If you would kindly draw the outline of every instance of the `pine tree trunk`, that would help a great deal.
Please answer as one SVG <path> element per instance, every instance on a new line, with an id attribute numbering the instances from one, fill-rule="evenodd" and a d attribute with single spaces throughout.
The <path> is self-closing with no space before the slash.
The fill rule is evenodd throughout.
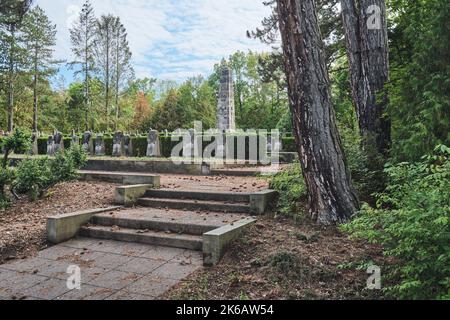
<path id="1" fill-rule="evenodd" d="M 87 24 L 86 23 L 85 36 L 85 62 L 84 60 L 85 66 L 85 95 L 84 99 L 85 109 L 85 113 L 86 131 L 90 130 L 89 129 L 89 100 L 90 102 L 89 97 L 90 92 L 89 87 L 89 56 L 88 49 L 89 51 L 88 44 L 88 37 L 89 37 Z"/>
<path id="2" fill-rule="evenodd" d="M 37 132 L 38 130 L 38 100 L 37 87 L 38 77 L 37 73 L 35 73 L 33 83 L 33 132 Z"/>
<path id="3" fill-rule="evenodd" d="M 8 86 L 8 92 L 7 96 L 8 96 L 7 102 L 8 124 L 7 124 L 9 132 L 12 132 L 14 128 L 14 47 L 15 31 L 15 27 L 13 24 L 10 28 L 11 42 L 10 46 L 9 59 L 9 63 Z"/>
<path id="4" fill-rule="evenodd" d="M 37 55 L 37 51 L 36 50 L 34 57 L 34 65 L 33 86 L 33 132 L 37 132 L 38 130 L 38 96 L 37 92 L 38 80 L 38 72 L 37 59 L 38 59 Z"/>
<path id="5" fill-rule="evenodd" d="M 296 142 L 301 161 L 302 169 L 309 195 L 309 207 L 311 215 L 321 224 L 335 224 L 347 222 L 352 215 L 356 214 L 359 206 L 356 194 L 352 186 L 350 176 L 346 166 L 331 99 L 330 84 L 325 61 L 314 0 L 277 0 L 284 54 L 284 60 L 288 83 L 288 88 Z"/>
<path id="6" fill-rule="evenodd" d="M 110 130 L 109 129 L 109 109 L 110 87 L 110 35 L 109 30 L 110 26 L 108 25 L 105 27 L 107 28 L 106 33 L 106 78 L 105 99 L 106 131 Z"/>
<path id="7" fill-rule="evenodd" d="M 116 108 L 115 127 L 115 131 L 119 130 L 118 129 L 118 125 L 120 112 L 119 107 L 119 79 L 120 75 L 119 58 L 119 53 L 120 49 L 119 44 L 119 34 L 117 34 L 116 47 L 116 62 L 115 60 L 116 68 L 115 91 L 115 100 Z"/>
<path id="8" fill-rule="evenodd" d="M 363 145 L 370 151 L 375 151 L 383 155 L 387 153 L 391 140 L 391 122 L 385 114 L 388 101 L 388 96 L 384 87 L 389 79 L 389 55 L 385 0 L 348 0 L 341 0 L 342 14 L 347 46 L 347 53 L 349 61 L 352 94 L 359 122 L 360 131 L 363 138 Z M 379 9 L 380 16 L 368 8 L 374 5 Z M 379 21 L 379 27 L 373 24 Z"/>

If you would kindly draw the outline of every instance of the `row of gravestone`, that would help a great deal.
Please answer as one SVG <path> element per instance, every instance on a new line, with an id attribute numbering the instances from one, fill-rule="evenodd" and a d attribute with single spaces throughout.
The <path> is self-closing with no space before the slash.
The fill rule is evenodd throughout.
<path id="1" fill-rule="evenodd" d="M 94 134 L 88 131 L 82 134 L 81 141 L 82 149 L 88 154 L 92 156 L 105 156 L 106 152 L 105 143 L 103 135 L 97 134 L 94 139 Z M 133 152 L 132 139 L 130 135 L 126 135 L 121 132 L 115 132 L 113 139 L 113 143 L 112 156 L 117 157 L 127 156 L 128 157 L 133 157 Z M 64 141 L 62 133 L 56 132 L 48 137 L 47 142 L 46 154 L 52 156 L 59 152 L 64 150 Z M 158 131 L 151 130 L 147 139 L 148 142 L 146 155 L 149 157 L 161 157 L 159 135 Z M 32 144 L 30 152 L 33 155 L 38 155 L 38 135 L 35 133 L 32 134 Z M 71 141 L 71 145 L 79 145 L 80 141 L 79 136 L 75 134 L 72 134 Z"/>
<path id="2" fill-rule="evenodd" d="M 81 145 L 86 153 L 92 156 L 106 156 L 106 150 L 104 138 L 102 134 L 97 134 L 94 139 L 92 132 L 88 131 L 82 134 Z M 133 145 L 131 136 L 120 132 L 116 132 L 113 137 L 112 157 L 133 157 Z M 161 157 L 161 152 L 159 132 L 155 130 L 151 130 L 147 137 L 147 144 L 146 157 Z M 64 141 L 63 136 L 60 132 L 56 132 L 47 138 L 47 155 L 54 155 L 58 152 L 64 150 Z M 183 146 L 183 155 L 189 157 L 193 154 L 194 148 L 194 143 L 195 131 L 191 129 L 185 133 L 189 136 L 184 140 L 187 144 Z M 267 136 L 267 152 L 278 152 L 282 150 L 282 145 L 281 141 L 272 141 L 271 136 Z M 32 140 L 32 145 L 31 154 L 38 155 L 37 139 L 37 135 L 33 133 Z M 72 134 L 71 145 L 79 145 L 80 143 L 78 135 Z M 225 146 L 223 144 L 226 138 L 222 138 L 222 145 L 217 147 L 216 153 L 223 154 Z M 181 135 L 182 132 L 177 133 Z"/>

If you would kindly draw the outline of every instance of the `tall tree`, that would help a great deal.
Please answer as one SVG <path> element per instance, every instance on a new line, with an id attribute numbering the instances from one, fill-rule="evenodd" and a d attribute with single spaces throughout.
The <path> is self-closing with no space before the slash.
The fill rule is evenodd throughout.
<path id="1" fill-rule="evenodd" d="M 339 7 L 339 0 L 316 0 L 316 5 L 321 33 L 324 40 L 324 44 L 327 66 L 330 71 L 333 69 L 333 62 L 341 56 L 341 50 L 344 46 L 342 24 L 340 20 Z M 268 0 L 263 2 L 264 5 L 270 7 L 272 11 L 270 15 L 262 20 L 262 26 L 253 31 L 247 31 L 247 36 L 251 38 L 258 39 L 264 43 L 269 45 L 276 46 L 279 38 L 279 21 L 277 8 L 276 4 L 278 0 Z"/>
<path id="2" fill-rule="evenodd" d="M 97 22 L 97 28 L 95 44 L 95 51 L 96 63 L 98 66 L 99 74 L 104 86 L 104 105 L 105 125 L 105 129 L 108 130 L 110 125 L 109 121 L 110 113 L 111 96 L 114 74 L 114 61 L 115 35 L 114 30 L 117 23 L 117 18 L 111 15 L 103 15 Z"/>
<path id="3" fill-rule="evenodd" d="M 8 131 L 12 131 L 14 127 L 14 84 L 17 73 L 20 68 L 25 53 L 21 44 L 20 34 L 19 33 L 22 22 L 24 16 L 31 6 L 32 0 L 0 0 L 0 47 L 2 58 L 0 61 L 2 64 L 1 69 L 6 69 L 7 100 L 7 105 L 8 121 L 7 125 Z"/>
<path id="4" fill-rule="evenodd" d="M 376 152 L 382 154 L 386 154 L 390 146 L 391 136 L 391 125 L 386 113 L 388 98 L 384 88 L 389 79 L 389 51 L 385 0 L 341 0 L 342 14 L 350 71 L 350 80 L 353 98 L 359 122 L 360 131 L 363 138 L 363 146 L 371 153 Z"/>
<path id="5" fill-rule="evenodd" d="M 309 196 L 309 208 L 312 215 L 318 222 L 323 224 L 344 223 L 357 212 L 359 206 L 357 197 L 351 183 L 350 175 L 347 169 L 331 99 L 330 83 L 327 71 L 325 55 L 322 49 L 322 41 L 320 33 L 316 8 L 314 0 L 277 0 L 279 24 L 282 37 L 285 69 L 288 80 L 288 88 L 295 136 L 304 176 Z"/>
<path id="6" fill-rule="evenodd" d="M 33 91 L 33 131 L 37 133 L 38 127 L 39 81 L 43 80 L 56 73 L 57 69 L 55 67 L 58 61 L 53 60 L 54 47 L 56 43 L 56 25 L 53 25 L 42 9 L 38 6 L 35 6 L 25 17 L 23 31 L 29 57 L 28 61 L 29 65 L 29 72 L 33 79 L 32 87 Z"/>
<path id="7" fill-rule="evenodd" d="M 120 100 L 119 102 L 121 88 L 126 80 L 130 80 L 133 75 L 133 69 L 131 65 L 131 59 L 132 55 L 127 38 L 127 32 L 123 24 L 121 23 L 120 18 L 117 18 L 113 27 L 114 41 L 115 46 L 114 49 L 114 64 L 115 74 L 113 79 L 114 83 L 115 109 L 115 130 L 118 130 L 118 125 L 120 113 Z"/>
<path id="8" fill-rule="evenodd" d="M 81 69 L 76 72 L 82 74 L 84 79 L 83 83 L 84 87 L 84 100 L 85 122 L 86 130 L 88 130 L 90 125 L 89 115 L 92 104 L 90 81 L 95 70 L 94 48 L 94 44 L 97 27 L 93 8 L 89 0 L 87 0 L 83 6 L 78 19 L 70 31 L 70 35 L 72 46 L 72 51 L 76 59 L 76 60 L 70 63 L 73 65 L 81 65 Z"/>

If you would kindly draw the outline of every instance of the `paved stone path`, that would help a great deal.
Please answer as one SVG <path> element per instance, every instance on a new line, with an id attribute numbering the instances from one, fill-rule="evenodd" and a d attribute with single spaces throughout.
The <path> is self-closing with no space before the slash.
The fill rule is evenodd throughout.
<path id="1" fill-rule="evenodd" d="M 37 300 L 41 299 L 48 300 L 152 300 L 163 294 L 173 286 L 192 273 L 202 268 L 203 259 L 201 253 L 188 250 L 140 244 L 83 238 L 77 238 L 62 244 L 52 247 L 40 252 L 36 257 L 23 260 L 19 260 L 0 266 L 0 300 L 13 300 L 20 299 Z M 78 266 L 81 271 L 81 290 L 70 290 L 67 286 L 67 281 L 70 276 L 67 272 L 68 268 L 74 265 Z"/>

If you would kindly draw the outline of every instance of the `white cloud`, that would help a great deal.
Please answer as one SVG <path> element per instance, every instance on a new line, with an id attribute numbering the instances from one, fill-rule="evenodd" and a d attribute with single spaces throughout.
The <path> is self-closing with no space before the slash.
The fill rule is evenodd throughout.
<path id="1" fill-rule="evenodd" d="M 128 31 L 130 44 L 133 54 L 133 63 L 138 77 L 150 76 L 181 81 L 190 76 L 210 73 L 213 65 L 225 57 L 238 50 L 245 51 L 249 50 L 266 51 L 271 49 L 255 40 L 247 39 L 245 32 L 259 26 L 261 20 L 271 12 L 258 0 L 106 0 L 93 0 L 92 2 L 97 16 L 109 13 L 120 16 Z M 38 0 L 35 2 L 46 11 L 50 18 L 58 27 L 58 40 L 56 53 L 59 59 L 71 60 L 69 33 L 69 27 L 81 8 L 84 0 Z"/>

